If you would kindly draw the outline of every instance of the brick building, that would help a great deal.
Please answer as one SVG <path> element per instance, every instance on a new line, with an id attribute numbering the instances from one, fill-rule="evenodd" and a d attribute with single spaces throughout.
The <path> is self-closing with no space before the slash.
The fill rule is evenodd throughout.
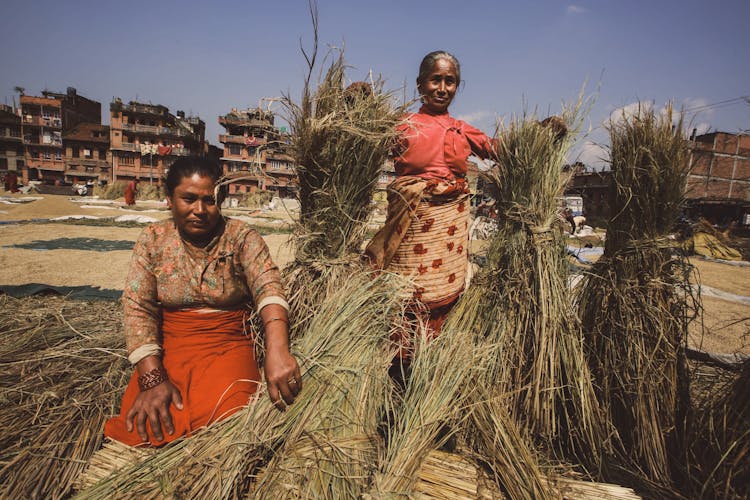
<path id="1" fill-rule="evenodd" d="M 689 215 L 694 218 L 699 216 L 707 219 L 711 222 L 724 225 L 733 222 L 747 224 L 747 219 L 750 212 L 750 134 L 731 134 L 723 132 L 714 132 L 692 138 L 690 148 L 690 172 L 687 183 L 686 195 Z"/>
<path id="2" fill-rule="evenodd" d="M 109 144 L 110 138 L 109 127 L 105 125 L 89 123 L 80 123 L 71 130 L 63 133 L 63 143 L 65 151 L 64 159 L 65 165 L 65 182 L 84 184 L 88 183 L 107 184 L 111 179 L 111 162 L 109 152 Z"/>
<path id="3" fill-rule="evenodd" d="M 174 116 L 165 106 L 131 101 L 125 105 L 118 97 L 110 105 L 110 142 L 112 173 L 112 181 L 139 179 L 160 185 L 169 167 L 178 157 L 190 155 L 205 156 L 208 152 L 208 145 L 205 140 L 205 123 L 198 117 L 186 117 L 184 112 L 178 110 Z"/>
<path id="4" fill-rule="evenodd" d="M 0 177 L 10 171 L 20 173 L 22 172 L 24 164 L 24 150 L 21 129 L 21 118 L 13 107 L 5 105 L 0 105 Z"/>
<path id="5" fill-rule="evenodd" d="M 284 130 L 274 127 L 274 113 L 259 108 L 240 110 L 233 108 L 230 113 L 218 118 L 218 122 L 227 132 L 219 135 L 219 141 L 223 146 L 223 154 L 220 159 L 225 175 L 235 180 L 229 186 L 229 197 L 238 198 L 244 194 L 262 190 L 271 191 L 281 197 L 292 197 L 297 190 L 294 160 L 289 153 L 289 139 Z"/>
<path id="6" fill-rule="evenodd" d="M 563 193 L 567 196 L 580 196 L 583 200 L 583 211 L 587 218 L 609 218 L 610 214 L 608 197 L 611 178 L 611 171 L 607 170 L 603 171 L 590 171 L 586 169 L 584 164 L 580 162 L 576 162 L 575 164 L 566 166 L 563 171 L 568 175 L 572 172 L 572 176 Z"/>
<path id="7" fill-rule="evenodd" d="M 21 95 L 21 129 L 25 160 L 23 171 L 23 181 L 40 180 L 47 184 L 65 183 L 65 163 L 64 159 L 63 134 L 81 123 L 101 124 L 101 104 L 79 95 L 75 88 L 69 87 L 64 94 L 44 90 L 41 96 Z"/>

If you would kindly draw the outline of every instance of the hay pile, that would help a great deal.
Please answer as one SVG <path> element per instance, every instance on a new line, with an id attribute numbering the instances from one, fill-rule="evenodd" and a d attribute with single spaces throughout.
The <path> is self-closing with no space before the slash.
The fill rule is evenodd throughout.
<path id="1" fill-rule="evenodd" d="M 70 494 L 76 479 L 93 453 L 101 446 L 103 422 L 113 414 L 130 374 L 125 354 L 120 306 L 112 302 L 79 302 L 53 296 L 43 296 L 18 300 L 6 295 L 0 295 L 0 422 L 3 430 L 0 442 L 0 498 L 58 498 Z"/>
<path id="2" fill-rule="evenodd" d="M 688 439 L 689 444 L 687 468 L 685 475 L 688 481 L 687 490 L 693 498 L 750 498 L 750 361 L 746 361 L 731 380 L 718 383 L 711 388 L 710 396 L 697 406 Z"/>
<path id="3" fill-rule="evenodd" d="M 674 465 L 682 462 L 683 452 L 684 420 L 688 404 L 687 377 L 684 354 L 688 322 L 692 314 L 688 265 L 666 237 L 673 227 L 681 208 L 687 171 L 687 149 L 681 118 L 674 125 L 671 107 L 658 116 L 653 109 L 642 107 L 635 115 L 622 117 L 610 124 L 612 182 L 610 204 L 613 215 L 609 224 L 604 255 L 593 267 L 579 286 L 578 302 L 589 362 L 603 410 L 617 430 L 621 442 L 618 451 L 621 457 L 611 466 L 621 468 L 630 481 L 644 480 L 652 488 L 672 488 L 674 484 Z"/>

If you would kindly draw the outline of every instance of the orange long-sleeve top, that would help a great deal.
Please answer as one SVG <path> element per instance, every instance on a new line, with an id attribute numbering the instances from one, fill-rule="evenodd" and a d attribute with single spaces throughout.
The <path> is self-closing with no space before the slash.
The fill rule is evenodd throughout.
<path id="1" fill-rule="evenodd" d="M 399 142 L 394 153 L 394 165 L 397 176 L 417 176 L 428 179 L 450 180 L 465 177 L 468 170 L 468 157 L 473 154 L 484 159 L 490 156 L 494 148 L 495 140 L 463 121 L 451 117 L 449 113 L 432 114 L 423 106 L 418 112 L 408 115 L 397 128 L 400 135 Z"/>

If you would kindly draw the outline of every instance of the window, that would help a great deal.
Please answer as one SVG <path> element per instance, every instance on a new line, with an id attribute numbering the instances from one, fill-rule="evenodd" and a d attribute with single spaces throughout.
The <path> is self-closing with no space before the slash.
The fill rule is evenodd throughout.
<path id="1" fill-rule="evenodd" d="M 84 148 L 83 151 L 84 158 L 86 158 L 88 159 L 92 157 L 92 152 L 90 149 Z"/>
<path id="2" fill-rule="evenodd" d="M 98 158 L 101 160 L 106 160 L 106 149 L 99 149 L 98 152 Z"/>
<path id="3" fill-rule="evenodd" d="M 232 155 L 240 155 L 241 153 L 241 149 L 240 145 L 234 144 L 229 144 L 228 146 L 229 154 Z"/>
<path id="4" fill-rule="evenodd" d="M 47 160 L 51 159 L 51 155 L 49 151 L 44 151 L 42 155 L 43 159 Z"/>
<path id="5" fill-rule="evenodd" d="M 135 163 L 135 157 L 130 155 L 127 155 L 119 157 L 119 164 L 122 165 L 134 165 Z"/>
<path id="6" fill-rule="evenodd" d="M 62 153 L 60 152 L 56 152 L 54 155 L 54 159 L 60 161 L 58 160 L 62 160 Z"/>
<path id="7" fill-rule="evenodd" d="M 79 158 L 79 148 L 77 147 L 72 147 L 72 149 L 71 154 L 73 158 Z"/>

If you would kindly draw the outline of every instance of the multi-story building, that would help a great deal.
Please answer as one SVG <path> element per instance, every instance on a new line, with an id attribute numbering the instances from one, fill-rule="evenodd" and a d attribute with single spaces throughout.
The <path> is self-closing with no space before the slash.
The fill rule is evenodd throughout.
<path id="1" fill-rule="evenodd" d="M 223 154 L 220 159 L 226 176 L 234 179 L 229 186 L 229 196 L 236 198 L 246 193 L 252 193 L 259 189 L 271 191 L 282 197 L 291 197 L 296 191 L 296 176 L 293 159 L 288 153 L 288 137 L 284 131 L 275 127 L 273 113 L 259 108 L 239 111 L 233 107 L 230 113 L 219 117 L 218 122 L 226 129 L 226 134 L 219 135 L 219 141 L 223 146 Z"/>
<path id="2" fill-rule="evenodd" d="M 748 224 L 750 217 L 750 134 L 731 134 L 723 132 L 715 132 L 691 138 L 690 173 L 687 182 L 686 196 L 691 217 L 702 216 L 714 223 L 723 224 L 734 222 Z"/>
<path id="3" fill-rule="evenodd" d="M 109 156 L 109 144 L 110 138 L 109 127 L 105 125 L 88 123 L 80 123 L 71 130 L 63 133 L 63 142 L 65 150 L 64 160 L 65 164 L 65 182 L 85 184 L 92 182 L 99 184 L 107 184 L 111 179 L 111 164 Z"/>
<path id="4" fill-rule="evenodd" d="M 20 95 L 21 109 L 22 132 L 25 160 L 23 171 L 23 181 L 40 180 L 48 184 L 56 184 L 64 182 L 65 172 L 64 150 L 62 137 L 64 131 L 68 131 L 80 123 L 101 123 L 101 103 L 79 96 L 75 88 L 69 87 L 65 94 L 47 91 L 43 91 L 41 96 Z"/>
<path id="5" fill-rule="evenodd" d="M 208 151 L 208 145 L 205 140 L 205 122 L 194 116 L 186 117 L 184 111 L 177 111 L 175 115 L 171 114 L 167 107 L 133 101 L 125 104 L 118 97 L 110 105 L 110 142 L 112 173 L 112 180 L 125 180 L 140 179 L 161 185 L 170 165 L 179 157 L 190 155 L 205 156 Z"/>
<path id="6" fill-rule="evenodd" d="M 24 162 L 24 151 L 21 130 L 21 119 L 15 109 L 10 106 L 4 105 L 0 105 L 0 177 L 8 172 L 22 173 Z"/>

